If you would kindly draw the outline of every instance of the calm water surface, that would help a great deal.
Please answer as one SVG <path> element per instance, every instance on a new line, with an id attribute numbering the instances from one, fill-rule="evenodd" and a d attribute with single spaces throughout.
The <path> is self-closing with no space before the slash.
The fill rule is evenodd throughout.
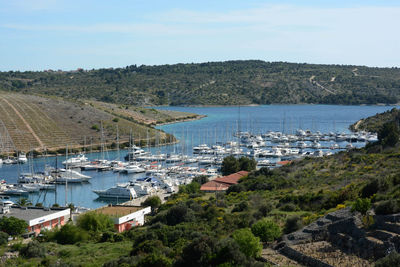
<path id="1" fill-rule="evenodd" d="M 208 117 L 198 120 L 160 126 L 156 127 L 176 136 L 181 142 L 176 145 L 149 149 L 154 153 L 180 153 L 191 154 L 191 147 L 203 143 L 211 144 L 233 140 L 232 134 L 238 130 L 256 133 L 263 133 L 269 131 L 280 131 L 293 134 L 299 128 L 325 133 L 330 132 L 349 132 L 349 125 L 363 118 L 392 109 L 394 106 L 348 106 L 326 105 L 270 105 L 266 106 L 240 107 L 158 107 L 163 109 L 188 112 L 205 115 Z M 44 191 L 38 194 L 31 194 L 29 198 L 33 203 L 41 202 L 48 206 L 56 202 L 62 205 L 66 202 L 85 207 L 94 208 L 106 205 L 109 201 L 99 200 L 92 190 L 110 188 L 116 184 L 128 181 L 143 176 L 143 174 L 135 175 L 126 175 L 109 172 L 102 172 L 86 171 L 85 174 L 92 176 L 90 183 L 80 184 L 69 184 L 66 195 L 65 185 L 57 185 L 57 193 Z M 0 165 L 0 179 L 4 179 L 9 183 L 16 183 L 19 173 L 29 171 L 31 165 L 36 172 L 44 169 L 45 164 L 56 166 L 56 157 L 34 159 L 30 164 L 20 165 Z M 118 159 L 117 151 L 111 151 L 106 154 L 107 159 Z M 86 156 L 91 160 L 102 157 L 97 153 L 90 153 Z M 119 152 L 121 160 L 125 155 L 127 150 L 123 150 Z M 61 161 L 65 160 L 65 156 L 57 160 L 59 168 Z M 19 198 L 11 198 L 16 201 Z"/>

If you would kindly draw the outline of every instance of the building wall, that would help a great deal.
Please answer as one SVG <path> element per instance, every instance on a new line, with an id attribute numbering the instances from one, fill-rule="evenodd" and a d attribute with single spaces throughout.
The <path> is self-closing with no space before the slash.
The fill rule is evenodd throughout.
<path id="1" fill-rule="evenodd" d="M 126 222 L 125 223 L 117 224 L 114 225 L 115 229 L 119 232 L 123 232 L 129 230 L 133 227 L 143 225 L 138 222 L 134 220 Z"/>
<path id="2" fill-rule="evenodd" d="M 46 229 L 49 230 L 54 229 L 52 228 L 60 227 L 65 224 L 65 220 L 64 216 L 62 217 L 61 217 L 41 223 L 28 227 L 28 232 L 35 232 L 36 235 L 40 234 L 41 231 Z"/>

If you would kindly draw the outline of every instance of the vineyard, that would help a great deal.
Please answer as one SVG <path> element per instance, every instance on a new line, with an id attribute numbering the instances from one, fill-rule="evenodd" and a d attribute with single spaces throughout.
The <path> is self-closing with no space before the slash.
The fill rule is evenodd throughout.
<path id="1" fill-rule="evenodd" d="M 79 147 L 85 145 L 98 146 L 102 141 L 109 144 L 117 141 L 117 130 L 121 142 L 128 142 L 131 135 L 136 141 L 146 139 L 164 141 L 168 136 L 164 133 L 148 126 L 157 122 L 166 122 L 189 117 L 194 114 L 179 113 L 169 114 L 165 111 L 149 110 L 136 111 L 131 107 L 123 109 L 98 102 L 94 104 L 89 102 L 69 101 L 53 97 L 52 98 L 14 93 L 0 92 L 0 153 L 9 153 L 17 150 L 26 151 L 35 150 L 40 151 L 61 149 L 67 147 Z M 152 116 L 147 115 L 146 113 L 152 114 Z"/>

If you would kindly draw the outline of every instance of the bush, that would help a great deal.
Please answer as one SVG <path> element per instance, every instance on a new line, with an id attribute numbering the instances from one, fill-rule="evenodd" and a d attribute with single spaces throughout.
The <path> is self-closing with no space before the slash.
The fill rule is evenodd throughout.
<path id="1" fill-rule="evenodd" d="M 28 244 L 26 247 L 22 247 L 20 251 L 21 255 L 27 258 L 33 258 L 40 257 L 44 257 L 46 253 L 46 251 L 43 245 L 37 241 L 33 241 L 29 243 Z"/>
<path id="2" fill-rule="evenodd" d="M 400 210 L 399 207 L 398 203 L 394 200 L 386 200 L 388 201 L 383 201 L 379 203 L 375 206 L 375 213 L 380 215 L 384 215 L 396 213 Z"/>
<path id="3" fill-rule="evenodd" d="M 253 234 L 261 239 L 261 241 L 265 242 L 269 242 L 273 241 L 281 236 L 281 230 L 279 226 L 271 220 L 264 219 L 259 221 L 252 225 L 251 230 Z"/>
<path id="4" fill-rule="evenodd" d="M 0 218 L 0 231 L 2 231 L 10 235 L 19 235 L 25 232 L 28 226 L 28 224 L 23 220 L 21 220 L 12 216 L 11 217 L 7 217 L 3 216 L 5 217 Z"/>
<path id="5" fill-rule="evenodd" d="M 296 215 L 295 215 L 288 218 L 287 219 L 285 224 L 284 231 L 287 234 L 296 231 L 303 227 L 302 221 L 300 217 Z"/>
<path id="6" fill-rule="evenodd" d="M 355 202 L 352 207 L 352 212 L 357 211 L 364 215 L 368 212 L 367 211 L 371 208 L 371 200 L 368 198 L 358 198 Z"/>
<path id="7" fill-rule="evenodd" d="M 0 232 L 0 245 L 2 245 L 7 244 L 9 235 L 8 234 L 4 232 Z"/>
<path id="8" fill-rule="evenodd" d="M 259 238 L 253 235 L 253 234 L 249 228 L 242 228 L 244 229 L 239 229 L 234 232 L 232 236 L 236 243 L 239 245 L 240 251 L 248 257 L 251 258 L 259 257 L 261 253 L 262 247 L 261 243 Z"/>
<path id="9" fill-rule="evenodd" d="M 232 210 L 232 212 L 240 212 L 248 210 L 249 206 L 247 202 L 248 201 L 243 201 L 238 204 L 236 204 Z"/>
<path id="10" fill-rule="evenodd" d="M 80 215 L 77 222 L 77 226 L 87 231 L 100 232 L 109 231 L 113 231 L 114 229 L 114 224 L 110 216 L 94 212 L 87 212 L 86 214 Z"/>
<path id="11" fill-rule="evenodd" d="M 142 206 L 146 206 L 144 207 L 150 206 L 153 212 L 154 211 L 159 207 L 160 207 L 161 203 L 161 199 L 157 196 L 149 196 L 142 204 Z"/>
<path id="12" fill-rule="evenodd" d="M 292 203 L 288 203 L 283 205 L 279 208 L 279 209 L 283 211 L 290 212 L 292 212 L 298 210 L 298 209 L 297 205 L 296 205 Z"/>
<path id="13" fill-rule="evenodd" d="M 397 253 L 397 252 L 393 252 L 391 253 L 385 257 L 380 259 L 375 263 L 375 267 L 391 267 L 400 266 L 400 254 Z"/>
<path id="14" fill-rule="evenodd" d="M 244 157 L 242 156 L 239 160 L 239 170 L 250 171 L 248 172 L 255 170 L 257 165 L 257 164 L 256 160 L 252 158 Z"/>
<path id="15" fill-rule="evenodd" d="M 86 232 L 79 228 L 71 224 L 66 224 L 58 231 L 56 232 L 54 237 L 58 244 L 73 244 L 86 240 L 88 236 Z"/>

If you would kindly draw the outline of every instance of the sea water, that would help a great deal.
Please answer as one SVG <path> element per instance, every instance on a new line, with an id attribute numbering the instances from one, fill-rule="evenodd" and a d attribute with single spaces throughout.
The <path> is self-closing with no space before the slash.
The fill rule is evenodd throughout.
<path id="1" fill-rule="evenodd" d="M 205 115 L 203 119 L 159 126 L 155 127 L 175 136 L 181 141 L 177 144 L 163 147 L 148 148 L 153 153 L 178 153 L 191 154 L 193 146 L 204 143 L 210 145 L 220 142 L 235 140 L 233 134 L 238 131 L 260 134 L 269 131 L 279 131 L 287 133 L 294 133 L 298 129 L 308 129 L 314 132 L 319 131 L 323 133 L 335 132 L 339 133 L 343 132 L 348 133 L 350 125 L 363 118 L 392 109 L 394 106 L 350 106 L 328 105 L 266 105 L 258 106 L 202 107 L 158 107 L 162 109 L 187 112 Z M 96 194 L 91 190 L 107 189 L 119 183 L 127 182 L 144 176 L 144 174 L 132 174 L 128 175 L 116 173 L 109 171 L 104 172 L 88 171 L 82 172 L 92 177 L 89 183 L 77 184 L 68 184 L 66 191 L 64 185 L 57 185 L 57 191 L 44 191 L 29 195 L 29 200 L 35 204 L 39 202 L 50 207 L 54 202 L 63 205 L 67 203 L 72 203 L 76 206 L 94 208 L 106 205 L 110 203 L 119 203 L 126 200 L 106 200 L 98 199 Z M 36 171 L 43 171 L 45 165 L 55 166 L 62 167 L 61 163 L 66 157 L 47 157 L 34 159 L 23 165 L 0 165 L 0 179 L 4 179 L 8 183 L 16 183 L 19 173 L 30 172 L 32 168 Z M 121 150 L 119 154 L 115 151 L 106 151 L 105 158 L 111 160 L 119 158 L 123 159 L 128 150 Z M 87 157 L 91 160 L 102 158 L 101 153 L 87 153 Z M 19 197 L 11 197 L 12 201 L 17 201 Z"/>

